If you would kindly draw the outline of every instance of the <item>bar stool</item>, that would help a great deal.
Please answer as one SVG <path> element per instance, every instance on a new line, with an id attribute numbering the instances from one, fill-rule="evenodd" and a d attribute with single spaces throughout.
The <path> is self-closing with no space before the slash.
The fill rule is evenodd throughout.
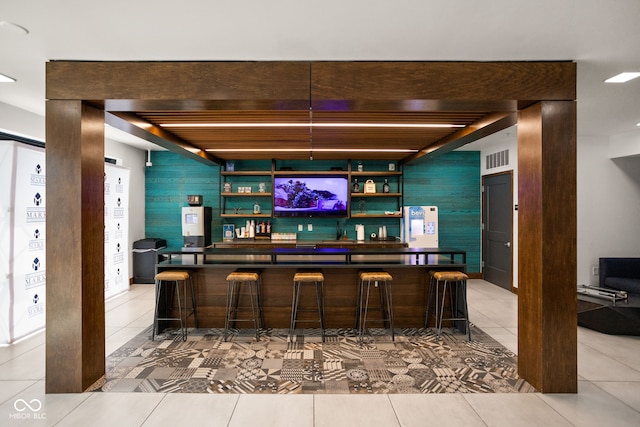
<path id="1" fill-rule="evenodd" d="M 315 322 L 315 320 L 297 320 L 297 315 L 299 311 L 315 311 L 315 309 L 306 308 L 300 309 L 299 306 L 302 289 L 304 285 L 313 283 L 315 285 L 317 308 L 319 316 L 318 320 L 320 325 L 322 336 L 322 341 L 325 342 L 324 297 L 324 276 L 322 272 L 310 271 L 304 272 L 296 272 L 294 276 L 293 283 L 292 310 L 289 337 L 292 342 L 296 323 L 301 322 Z"/>
<path id="2" fill-rule="evenodd" d="M 356 328 L 359 332 L 359 340 L 362 344 L 364 332 L 366 325 L 366 319 L 368 310 L 370 293 L 372 284 L 379 289 L 380 299 L 380 306 L 382 313 L 382 319 L 383 323 L 388 322 L 392 340 L 395 341 L 394 325 L 393 320 L 393 310 L 391 284 L 393 278 L 391 274 L 385 271 L 376 271 L 374 272 L 369 271 L 365 272 L 360 272 L 359 276 L 358 295 L 358 305 L 356 313 Z M 365 295 L 365 283 L 366 285 L 366 298 Z"/>
<path id="3" fill-rule="evenodd" d="M 155 275 L 156 292 L 156 300 L 152 336 L 152 340 L 154 340 L 159 331 L 158 321 L 179 321 L 183 341 L 187 340 L 187 319 L 193 315 L 195 328 L 198 327 L 196 300 L 192 279 L 189 272 L 185 271 L 173 271 L 169 270 L 160 272 Z M 160 300 L 164 289 L 165 299 L 165 317 L 160 317 Z M 178 317 L 169 317 L 173 309 L 174 297 L 177 302 Z M 188 281 L 191 297 L 191 307 L 187 309 L 187 283 Z M 184 297 L 184 307 L 181 302 L 180 290 L 181 286 Z M 168 286 L 173 289 L 167 289 Z"/>
<path id="4" fill-rule="evenodd" d="M 429 294 L 431 296 L 431 290 L 435 287 L 436 296 L 435 303 L 437 333 L 440 337 L 442 330 L 442 321 L 464 321 L 468 339 L 471 340 L 470 327 L 467 302 L 466 289 L 468 276 L 464 273 L 457 271 L 440 271 L 432 274 L 432 279 Z M 451 317 L 444 319 L 444 309 L 448 291 L 449 295 L 449 301 L 451 312 Z M 441 301 L 439 301 L 438 294 L 438 288 L 442 282 L 443 288 Z M 430 300 L 427 306 L 426 319 L 425 324 L 428 320 L 428 316 L 430 305 Z M 454 298 L 452 287 L 455 286 L 455 296 Z M 439 312 L 439 317 L 437 312 L 439 303 L 440 303 Z"/>
<path id="5" fill-rule="evenodd" d="M 260 290 L 261 286 L 260 277 L 260 273 L 253 271 L 242 271 L 238 270 L 231 273 L 226 277 L 227 283 L 227 289 L 226 310 L 224 332 L 224 340 L 226 341 L 231 332 L 230 324 L 238 322 L 253 322 L 256 336 L 256 341 L 259 341 L 259 329 L 264 327 L 264 323 Z M 252 315 L 252 318 L 238 318 L 238 313 L 240 309 L 247 309 L 248 307 L 238 307 L 241 292 L 243 286 L 248 288 L 248 293 Z"/>

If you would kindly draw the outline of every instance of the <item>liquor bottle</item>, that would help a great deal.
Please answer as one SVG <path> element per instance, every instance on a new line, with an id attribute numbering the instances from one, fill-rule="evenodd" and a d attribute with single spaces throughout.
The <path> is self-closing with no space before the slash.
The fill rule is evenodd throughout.
<path id="1" fill-rule="evenodd" d="M 269 220 L 267 224 L 266 232 L 269 234 L 271 233 L 271 225 Z"/>
<path id="2" fill-rule="evenodd" d="M 357 178 L 355 178 L 354 181 L 353 188 L 353 192 L 356 193 L 360 192 L 360 187 L 358 183 Z"/>
<path id="3" fill-rule="evenodd" d="M 383 186 L 383 193 L 389 193 L 390 189 L 387 178 L 386 180 L 385 178 Z"/>

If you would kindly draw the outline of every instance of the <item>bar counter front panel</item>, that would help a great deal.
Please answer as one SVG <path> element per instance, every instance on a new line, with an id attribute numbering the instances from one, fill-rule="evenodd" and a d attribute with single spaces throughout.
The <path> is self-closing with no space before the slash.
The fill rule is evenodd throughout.
<path id="1" fill-rule="evenodd" d="M 290 323 L 293 283 L 293 276 L 297 271 L 306 270 L 320 271 L 324 274 L 325 320 L 327 328 L 353 328 L 355 323 L 358 276 L 359 272 L 369 270 L 385 270 L 393 276 L 392 293 L 395 326 L 400 328 L 423 327 L 428 283 L 430 270 L 447 270 L 466 271 L 466 253 L 457 249 L 355 246 L 351 247 L 317 247 L 302 245 L 298 247 L 257 248 L 253 247 L 191 249 L 187 248 L 165 249 L 159 252 L 169 258 L 157 264 L 157 272 L 174 269 L 190 271 L 194 283 L 200 328 L 222 328 L 224 324 L 227 283 L 226 276 L 237 269 L 260 271 L 262 286 L 262 302 L 266 328 L 288 328 Z M 382 327 L 378 292 L 372 292 L 367 322 L 369 327 Z M 315 308 L 315 290 L 312 284 L 303 290 L 302 306 Z M 317 320 L 317 311 L 300 312 L 298 319 Z M 301 327 L 318 327 L 318 322 L 300 323 Z M 445 318 L 449 308 L 445 303 Z M 189 319 L 189 326 L 193 326 L 193 319 Z"/>

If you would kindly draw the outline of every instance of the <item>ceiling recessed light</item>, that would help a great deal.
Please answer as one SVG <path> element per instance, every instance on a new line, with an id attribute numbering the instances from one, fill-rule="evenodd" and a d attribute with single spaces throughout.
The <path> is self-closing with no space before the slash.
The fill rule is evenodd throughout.
<path id="1" fill-rule="evenodd" d="M 325 127 L 325 128 L 332 127 L 338 128 L 340 127 L 363 128 L 454 128 L 462 128 L 466 125 L 446 124 L 405 123 L 299 123 L 293 123 L 284 122 L 280 123 L 170 123 L 160 124 L 161 127 L 174 128 L 182 127 L 217 128 L 229 128 L 244 127 L 248 128 L 273 127 L 291 128 L 296 127 L 312 127 L 316 128 Z"/>
<path id="2" fill-rule="evenodd" d="M 16 80 L 14 78 L 7 76 L 3 74 L 0 74 L 0 82 L 4 83 L 11 82 L 15 82 Z"/>
<path id="3" fill-rule="evenodd" d="M 0 30 L 3 30 L 10 33 L 18 35 L 26 35 L 30 32 L 26 28 L 20 25 L 5 21 L 0 21 Z"/>
<path id="4" fill-rule="evenodd" d="M 640 77 L 640 72 L 624 72 L 605 80 L 605 83 L 624 83 L 629 81 L 638 77 Z"/>

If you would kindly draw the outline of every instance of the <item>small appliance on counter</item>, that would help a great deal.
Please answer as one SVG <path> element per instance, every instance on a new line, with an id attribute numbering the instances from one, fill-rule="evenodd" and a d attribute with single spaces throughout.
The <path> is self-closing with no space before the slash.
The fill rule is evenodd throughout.
<path id="1" fill-rule="evenodd" d="M 212 207 L 202 206 L 203 198 L 201 195 L 187 195 L 187 201 L 190 206 L 186 207 L 182 207 L 182 232 L 184 243 L 184 247 L 206 247 L 211 245 L 211 237 Z"/>
<path id="2" fill-rule="evenodd" d="M 401 231 L 401 240 L 407 243 L 409 247 L 418 248 L 436 248 L 439 246 L 438 239 L 438 210 L 437 206 L 403 206 L 403 213 Z M 438 255 L 429 255 L 430 262 L 433 262 L 432 258 Z M 425 255 L 420 255 L 422 262 Z"/>

